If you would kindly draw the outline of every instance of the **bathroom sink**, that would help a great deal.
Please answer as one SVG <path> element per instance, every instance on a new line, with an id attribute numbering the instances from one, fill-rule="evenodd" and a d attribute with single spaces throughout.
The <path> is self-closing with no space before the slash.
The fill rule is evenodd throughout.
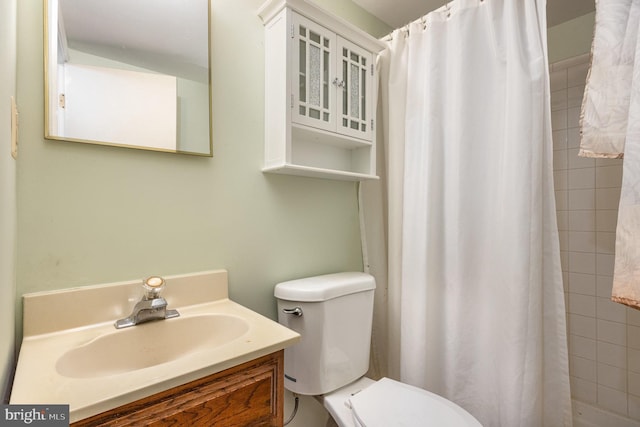
<path id="1" fill-rule="evenodd" d="M 235 341 L 249 331 L 249 324 L 243 318 L 225 314 L 202 314 L 144 323 L 131 328 L 116 330 L 101 335 L 82 345 L 70 349 L 60 356 L 56 364 L 56 370 L 60 375 L 71 378 L 95 378 L 135 371 L 176 360 L 199 351 L 220 347 Z"/>
<path id="2" fill-rule="evenodd" d="M 23 295 L 23 337 L 10 399 L 11 404 L 40 404 L 63 403 L 69 405 L 69 422 L 75 422 L 221 372 L 279 351 L 299 341 L 300 335 L 262 315 L 229 299 L 226 269 L 201 272 L 165 277 L 167 288 L 164 294 L 169 308 L 177 310 L 181 316 L 162 320 L 155 320 L 120 329 L 114 328 L 114 322 L 135 311 L 132 307 L 141 297 L 140 280 L 85 286 Z"/>

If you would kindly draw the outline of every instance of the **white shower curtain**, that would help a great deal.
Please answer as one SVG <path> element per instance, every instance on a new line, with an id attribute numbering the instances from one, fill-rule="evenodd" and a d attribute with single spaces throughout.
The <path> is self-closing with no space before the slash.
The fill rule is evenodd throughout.
<path id="1" fill-rule="evenodd" d="M 377 301 L 377 312 L 388 316 L 388 331 L 380 327 L 373 331 L 377 349 L 388 334 L 388 368 L 385 374 L 446 396 L 472 413 L 485 426 L 571 426 L 571 416 L 564 303 L 552 176 L 552 155 L 544 0 L 458 0 L 394 33 L 382 61 L 381 70 L 384 123 L 386 189 L 375 183 L 362 183 L 361 194 L 369 265 L 376 271 L 376 257 L 385 241 L 370 230 L 380 222 L 371 207 L 377 204 L 376 191 L 387 195 L 387 220 L 388 275 L 377 280 L 388 285 L 388 300 L 383 308 Z"/>

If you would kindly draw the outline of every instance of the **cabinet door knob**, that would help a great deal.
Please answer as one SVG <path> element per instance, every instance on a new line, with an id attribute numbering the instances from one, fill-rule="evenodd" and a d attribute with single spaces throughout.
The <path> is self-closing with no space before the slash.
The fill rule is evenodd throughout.
<path id="1" fill-rule="evenodd" d="M 332 83 L 337 87 L 340 88 L 344 87 L 344 81 L 341 80 L 336 77 L 333 81 Z"/>

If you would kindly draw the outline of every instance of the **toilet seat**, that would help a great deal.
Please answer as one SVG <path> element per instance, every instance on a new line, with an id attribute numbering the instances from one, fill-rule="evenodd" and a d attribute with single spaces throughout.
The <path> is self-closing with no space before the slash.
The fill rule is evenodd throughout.
<path id="1" fill-rule="evenodd" d="M 418 426 L 449 427 L 481 427 L 480 423 L 464 409 L 452 402 L 434 393 L 387 378 L 382 379 L 376 382 L 367 378 L 362 378 L 356 382 L 334 392 L 324 396 L 324 404 L 340 426 L 371 427 L 405 426 L 412 427 Z"/>
<path id="2" fill-rule="evenodd" d="M 355 425 L 359 427 L 394 426 L 429 426 L 446 427 L 481 426 L 477 420 L 461 407 L 450 401 L 434 393 L 387 378 L 384 378 L 349 399 Z"/>

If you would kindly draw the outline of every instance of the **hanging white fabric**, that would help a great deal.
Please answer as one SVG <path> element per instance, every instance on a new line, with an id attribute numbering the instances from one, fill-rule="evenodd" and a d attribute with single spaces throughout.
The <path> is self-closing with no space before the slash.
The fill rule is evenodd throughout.
<path id="1" fill-rule="evenodd" d="M 640 23 L 640 2 L 635 0 L 609 0 L 596 2 L 596 23 L 592 51 L 592 61 L 585 89 L 581 114 L 581 141 L 579 155 L 585 157 L 608 158 L 623 158 L 625 142 L 629 125 L 633 125 L 630 115 L 632 102 L 640 102 L 638 95 L 633 99 L 632 85 L 639 72 L 635 64 L 637 60 L 638 34 Z"/>
<path id="2" fill-rule="evenodd" d="M 386 170 L 388 266 L 388 375 L 445 396 L 466 409 L 485 426 L 572 426 L 564 304 L 552 177 L 552 154 L 546 36 L 545 0 L 520 1 L 500 0 L 455 0 L 449 10 L 441 9 L 393 33 L 381 72 L 385 128 Z M 368 245 L 385 244 L 384 236 L 367 236 Z M 363 182 L 363 198 L 376 189 Z"/>
<path id="3" fill-rule="evenodd" d="M 640 0 L 609 0 L 596 2 L 596 24 L 592 52 L 592 62 L 586 87 L 581 120 L 582 134 L 580 155 L 592 157 L 624 157 L 623 176 L 616 234 L 615 259 L 612 300 L 640 310 L 640 218 L 640 121 Z"/>

